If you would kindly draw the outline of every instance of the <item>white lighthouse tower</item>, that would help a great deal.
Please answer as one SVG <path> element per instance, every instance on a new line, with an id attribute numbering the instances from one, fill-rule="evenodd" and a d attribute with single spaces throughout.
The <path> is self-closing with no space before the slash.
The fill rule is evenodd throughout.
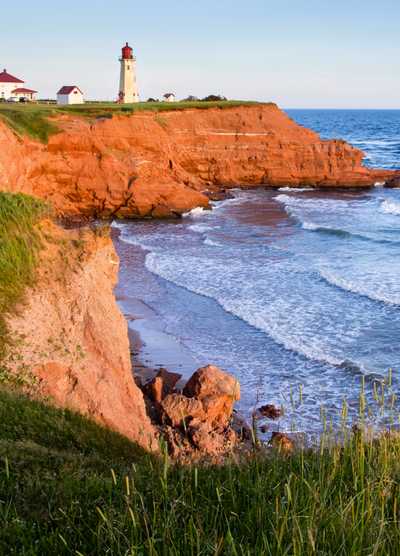
<path id="1" fill-rule="evenodd" d="M 118 100 L 121 103 L 130 103 L 139 102 L 139 96 L 136 78 L 136 58 L 133 54 L 133 50 L 127 43 L 122 49 L 122 55 L 120 59 L 121 68 L 120 75 L 120 82 Z"/>

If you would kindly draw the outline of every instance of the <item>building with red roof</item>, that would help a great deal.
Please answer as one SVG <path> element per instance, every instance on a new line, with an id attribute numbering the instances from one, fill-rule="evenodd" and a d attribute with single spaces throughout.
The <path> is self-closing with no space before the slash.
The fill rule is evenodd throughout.
<path id="1" fill-rule="evenodd" d="M 83 93 L 80 88 L 75 85 L 70 85 L 68 86 L 64 86 L 58 91 L 57 96 L 57 104 L 61 105 L 76 104 L 84 104 L 84 97 Z"/>
<path id="2" fill-rule="evenodd" d="M 23 87 L 24 81 L 8 73 L 5 68 L 0 74 L 0 99 L 7 100 L 12 97 L 21 98 L 26 98 L 29 100 L 34 100 L 34 96 L 37 92 L 37 91 Z"/>

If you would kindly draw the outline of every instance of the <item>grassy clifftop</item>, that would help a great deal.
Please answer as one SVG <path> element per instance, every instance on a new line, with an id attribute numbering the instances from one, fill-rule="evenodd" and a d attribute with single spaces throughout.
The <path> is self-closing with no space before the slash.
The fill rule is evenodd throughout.
<path id="1" fill-rule="evenodd" d="M 63 114 L 72 114 L 88 118 L 111 118 L 115 115 L 130 115 L 144 111 L 151 111 L 155 112 L 194 109 L 208 109 L 213 108 L 226 109 L 238 106 L 245 106 L 254 105 L 259 103 L 248 101 L 217 101 L 211 102 L 195 101 L 193 102 L 178 102 L 174 103 L 158 102 L 145 102 L 123 105 L 112 103 L 89 103 L 82 105 L 63 106 L 38 104 L 14 104 L 0 103 L 0 118 L 19 134 L 25 134 L 35 139 L 46 142 L 50 136 L 58 131 L 54 118 Z"/>
<path id="2" fill-rule="evenodd" d="M 365 441 L 361 435 L 351 435 L 342 447 L 338 446 L 292 456 L 256 457 L 242 464 L 228 463 L 221 467 L 174 467 L 167 458 L 156 460 L 122 437 L 104 429 L 71 412 L 59 410 L 0 390 L 0 554 L 63 555 L 216 555 L 322 555 L 399 554 L 400 441 L 398 436 L 385 436 L 376 441 Z"/>

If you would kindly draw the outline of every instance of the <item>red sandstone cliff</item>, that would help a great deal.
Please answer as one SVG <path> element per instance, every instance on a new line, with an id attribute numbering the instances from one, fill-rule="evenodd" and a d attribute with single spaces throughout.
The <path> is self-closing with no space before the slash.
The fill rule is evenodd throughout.
<path id="1" fill-rule="evenodd" d="M 119 215 L 132 217 L 155 216 L 168 216 L 182 213 L 196 206 L 206 206 L 208 202 L 202 191 L 232 186 L 256 186 L 263 184 L 272 186 L 305 184 L 319 186 L 368 186 L 389 176 L 389 172 L 371 171 L 362 166 L 363 153 L 341 140 L 323 141 L 317 134 L 298 125 L 274 105 L 256 105 L 224 109 L 190 110 L 156 113 L 140 112 L 130 116 L 115 116 L 111 119 L 87 120 L 71 115 L 61 117 L 56 121 L 62 132 L 52 136 L 47 146 L 16 135 L 0 121 L 0 187 L 10 191 L 22 191 L 50 200 L 61 214 Z"/>
<path id="2" fill-rule="evenodd" d="M 126 321 L 119 310 L 114 297 L 113 288 L 117 279 L 119 261 L 110 238 L 85 230 L 64 231 L 49 222 L 42 225 L 43 248 L 37 285 L 26 292 L 26 302 L 19 309 L 18 314 L 7 321 L 13 344 L 8 357 L 2 364 L 21 381 L 34 382 L 33 395 L 49 397 L 52 403 L 78 411 L 136 441 L 146 448 L 156 449 L 157 445 L 154 429 L 146 413 L 143 396 L 133 380 Z"/>

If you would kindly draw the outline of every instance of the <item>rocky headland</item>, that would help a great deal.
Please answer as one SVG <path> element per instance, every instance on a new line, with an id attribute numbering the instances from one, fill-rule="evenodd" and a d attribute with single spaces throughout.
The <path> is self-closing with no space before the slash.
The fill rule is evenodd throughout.
<path id="1" fill-rule="evenodd" d="M 3 190 L 30 194 L 50 201 L 60 215 L 69 217 L 80 215 L 95 217 L 125 217 L 129 218 L 177 216 L 197 206 L 207 207 L 210 197 L 232 187 L 270 187 L 306 185 L 317 187 L 368 187 L 379 181 L 391 179 L 393 172 L 369 169 L 363 166 L 363 153 L 342 140 L 323 140 L 315 133 L 297 124 L 274 104 L 257 104 L 250 106 L 238 106 L 225 109 L 215 108 L 136 113 L 132 115 L 115 115 L 111 117 L 84 118 L 70 113 L 53 118 L 59 132 L 50 136 L 47 144 L 19 136 L 0 120 L 0 183 Z"/>
<path id="2" fill-rule="evenodd" d="M 273 104 L 218 109 L 177 111 L 158 113 L 143 112 L 132 115 L 90 120 L 70 114 L 56 117 L 60 132 L 51 136 L 47 145 L 19 135 L 0 121 L 0 187 L 2 191 L 27 194 L 44 199 L 63 217 L 132 218 L 177 216 L 197 206 L 207 207 L 210 198 L 232 187 L 269 187 L 306 185 L 318 187 L 366 187 L 393 177 L 392 172 L 368 169 L 362 165 L 363 153 L 341 140 L 324 141 L 315 133 L 298 125 Z M 10 375 L 20 377 L 36 396 L 48 398 L 59 406 L 76 410 L 117 431 L 151 450 L 157 450 L 160 434 L 166 438 L 171 452 L 179 457 L 194 453 L 220 454 L 234 446 L 242 434 L 231 428 L 233 404 L 240 395 L 234 378 L 214 367 L 199 370 L 183 390 L 177 390 L 171 373 L 156 377 L 141 390 L 134 379 L 131 364 L 127 325 L 115 301 L 113 290 L 117 280 L 119 261 L 109 235 L 100 228 L 64 230 L 46 219 L 39 224 L 42 245 L 36 285 L 27 290 L 24 303 L 6 320 L 13 347 L 2 364 Z"/>

